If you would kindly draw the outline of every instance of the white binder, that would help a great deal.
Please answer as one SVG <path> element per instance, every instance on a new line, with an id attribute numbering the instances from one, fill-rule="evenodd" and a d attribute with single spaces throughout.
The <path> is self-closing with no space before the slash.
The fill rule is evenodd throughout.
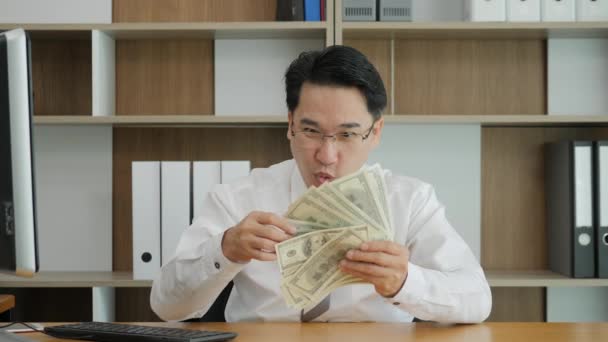
<path id="1" fill-rule="evenodd" d="M 608 20 L 608 0 L 576 0 L 576 4 L 577 6 L 576 11 L 577 21 L 604 21 Z"/>
<path id="2" fill-rule="evenodd" d="M 505 0 L 465 0 L 465 18 L 470 21 L 491 22 L 498 22 L 506 20 L 506 5 Z"/>
<path id="3" fill-rule="evenodd" d="M 575 0 L 541 0 L 541 17 L 542 21 L 550 22 L 567 21 L 576 21 L 575 8 Z"/>
<path id="4" fill-rule="evenodd" d="M 163 161 L 161 164 L 161 265 L 167 263 L 173 256 L 175 252 L 182 233 L 190 224 L 190 162 L 173 162 Z"/>
<path id="5" fill-rule="evenodd" d="M 239 178 L 244 177 L 248 175 L 250 171 L 250 161 L 221 161 L 221 184 L 228 184 L 233 182 Z"/>
<path id="6" fill-rule="evenodd" d="M 132 162 L 132 219 L 133 241 L 133 279 L 154 279 L 160 270 L 161 264 L 161 222 L 160 193 L 161 189 L 160 166 L 160 162 Z"/>
<path id="7" fill-rule="evenodd" d="M 540 17 L 541 7 L 540 0 L 507 0 L 507 21 L 514 22 L 536 22 L 540 21 Z"/>
<path id="8" fill-rule="evenodd" d="M 197 161 L 193 163 L 193 215 L 192 219 L 193 221 L 201 215 L 202 203 L 213 186 L 221 183 L 221 168 L 220 161 Z"/>

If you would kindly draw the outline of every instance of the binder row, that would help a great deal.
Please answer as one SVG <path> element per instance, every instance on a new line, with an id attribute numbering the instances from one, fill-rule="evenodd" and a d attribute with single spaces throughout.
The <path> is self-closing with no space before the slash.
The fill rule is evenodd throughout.
<path id="1" fill-rule="evenodd" d="M 343 21 L 412 21 L 412 0 L 343 0 L 342 5 L 342 15 Z"/>
<path id="2" fill-rule="evenodd" d="M 559 21 L 603 21 L 608 20 L 608 0 L 465 0 L 465 19 L 471 21 L 491 21 L 532 22 L 544 21 L 548 22 Z"/>
<path id="3" fill-rule="evenodd" d="M 277 0 L 276 21 L 326 21 L 326 0 Z"/>
<path id="4" fill-rule="evenodd" d="M 185 161 L 133 161 L 132 166 L 132 218 L 133 240 L 133 278 L 138 280 L 143 279 L 149 280 L 154 279 L 159 272 L 161 266 L 167 262 L 173 257 L 182 233 L 191 223 L 195 219 L 201 215 L 201 204 L 215 184 L 229 183 L 241 177 L 248 176 L 250 169 L 250 161 L 197 161 L 193 162 Z"/>
<path id="5" fill-rule="evenodd" d="M 545 157 L 547 232 L 549 255 L 549 266 L 552 271 L 574 278 L 608 278 L 608 141 L 562 141 L 547 144 Z"/>

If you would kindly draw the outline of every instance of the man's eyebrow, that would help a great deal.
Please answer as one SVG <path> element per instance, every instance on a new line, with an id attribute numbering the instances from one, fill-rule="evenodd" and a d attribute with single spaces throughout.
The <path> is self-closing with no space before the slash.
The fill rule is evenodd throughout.
<path id="1" fill-rule="evenodd" d="M 318 127 L 320 126 L 318 122 L 314 120 L 306 118 L 302 118 L 300 121 L 300 124 L 304 125 L 315 126 L 313 127 Z M 354 122 L 346 122 L 348 123 L 343 123 L 338 126 L 342 128 L 348 129 L 361 127 L 360 123 Z"/>
<path id="2" fill-rule="evenodd" d="M 315 127 L 319 127 L 319 123 L 316 121 L 307 118 L 303 118 L 300 120 L 300 124 L 305 125 L 313 126 Z"/>
<path id="3" fill-rule="evenodd" d="M 346 123 L 340 124 L 340 127 L 343 128 L 357 128 L 362 126 L 358 123 L 354 122 L 349 122 L 351 123 Z"/>

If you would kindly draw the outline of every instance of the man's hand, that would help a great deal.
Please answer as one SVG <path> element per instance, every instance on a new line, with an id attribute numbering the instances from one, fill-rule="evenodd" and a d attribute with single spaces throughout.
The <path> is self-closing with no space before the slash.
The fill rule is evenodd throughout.
<path id="1" fill-rule="evenodd" d="M 230 260 L 234 262 L 247 262 L 253 259 L 264 261 L 271 261 L 276 260 L 275 245 L 290 238 L 296 233 L 296 229 L 288 223 L 287 219 L 271 213 L 265 212 L 252 212 L 237 225 L 228 229 L 224 234 L 222 241 L 222 250 L 225 256 Z"/>
<path id="2" fill-rule="evenodd" d="M 385 297 L 394 297 L 401 289 L 407 277 L 408 269 L 409 251 L 405 246 L 389 241 L 369 241 L 364 243 L 357 249 L 353 249 L 346 253 L 346 258 L 340 262 L 340 269 L 346 273 L 362 279 L 374 285 L 377 293 Z"/>

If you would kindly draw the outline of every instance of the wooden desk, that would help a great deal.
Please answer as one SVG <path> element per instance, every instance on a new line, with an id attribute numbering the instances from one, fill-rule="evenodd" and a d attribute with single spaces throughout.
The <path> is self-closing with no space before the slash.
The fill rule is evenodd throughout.
<path id="1" fill-rule="evenodd" d="M 15 304 L 15 299 L 13 295 L 0 295 L 0 314 L 1 314 L 14 308 Z"/>
<path id="2" fill-rule="evenodd" d="M 137 324 L 157 325 L 195 329 L 221 330 L 237 332 L 239 336 L 233 341 L 270 342 L 281 341 L 366 342 L 405 341 L 478 342 L 482 341 L 503 342 L 519 341 L 560 342 L 571 341 L 581 342 L 605 340 L 608 335 L 608 323 L 489 323 L 473 325 L 442 325 L 427 323 L 395 324 L 369 323 L 234 323 L 176 323 L 172 324 L 160 323 L 139 323 Z M 23 335 L 36 341 L 56 342 L 61 341 L 71 341 L 57 339 L 38 333 L 28 333 Z"/>

